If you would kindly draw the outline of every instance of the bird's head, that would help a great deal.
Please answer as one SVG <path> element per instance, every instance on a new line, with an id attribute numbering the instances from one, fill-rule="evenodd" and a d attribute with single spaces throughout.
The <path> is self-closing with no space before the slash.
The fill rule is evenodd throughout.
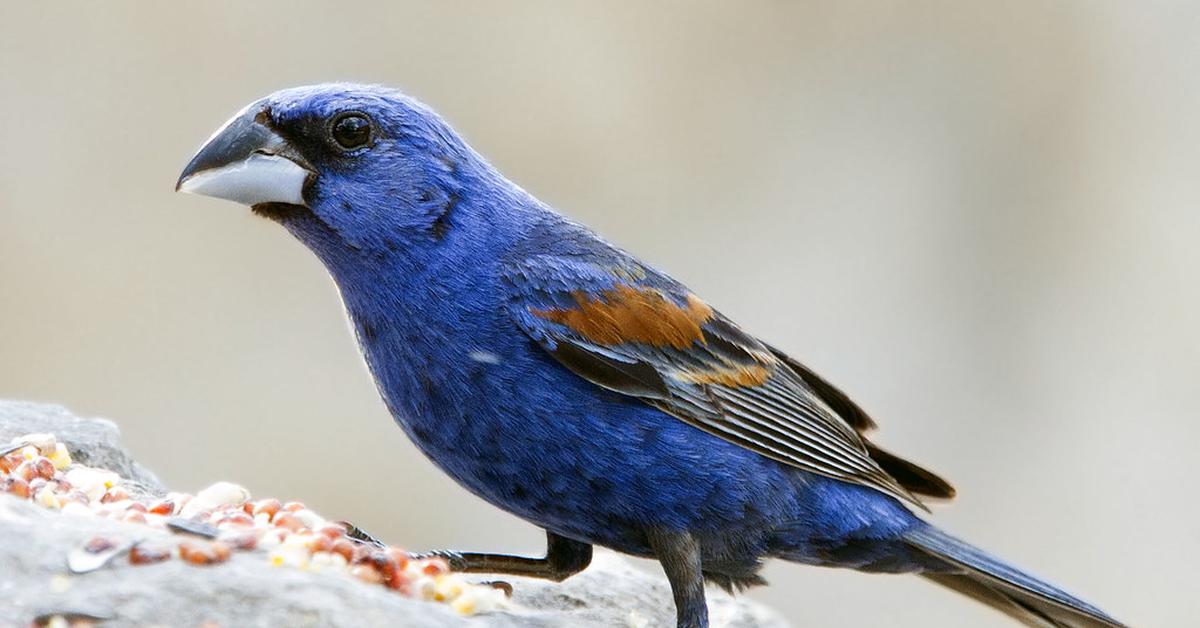
<path id="1" fill-rule="evenodd" d="M 179 191 L 222 198 L 250 206 L 256 213 L 280 222 L 323 257 L 365 253 L 372 255 L 414 247 L 431 246 L 444 237 L 462 189 L 472 177 L 486 176 L 487 166 L 432 110 L 397 91 L 375 86 L 327 84 L 279 91 L 244 108 L 215 133 L 188 163 L 176 184 Z"/>

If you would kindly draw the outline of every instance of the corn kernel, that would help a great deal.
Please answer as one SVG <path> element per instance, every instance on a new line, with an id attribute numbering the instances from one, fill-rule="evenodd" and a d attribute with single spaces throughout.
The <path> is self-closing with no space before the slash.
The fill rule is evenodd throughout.
<path id="1" fill-rule="evenodd" d="M 35 497 L 35 501 L 39 504 L 47 508 L 58 509 L 62 507 L 62 500 L 51 490 L 44 488 L 40 491 L 38 491 Z"/>
<path id="2" fill-rule="evenodd" d="M 72 459 L 68 450 L 63 443 L 55 443 L 54 450 L 48 456 L 55 468 L 61 470 L 72 464 Z"/>

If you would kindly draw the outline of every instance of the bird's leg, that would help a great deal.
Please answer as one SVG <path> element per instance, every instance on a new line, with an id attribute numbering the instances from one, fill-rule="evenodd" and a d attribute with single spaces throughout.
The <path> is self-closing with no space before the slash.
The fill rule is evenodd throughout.
<path id="1" fill-rule="evenodd" d="M 538 578 L 559 582 L 581 571 L 589 565 L 592 557 L 592 545 L 563 537 L 547 530 L 548 546 L 546 556 L 542 558 L 535 558 L 498 554 L 435 551 L 424 555 L 441 557 L 447 561 L 452 571 L 467 573 L 500 574 Z"/>
<path id="2" fill-rule="evenodd" d="M 671 586 L 676 607 L 678 628 L 708 628 L 708 618 L 701 564 L 701 553 L 699 544 L 691 534 L 686 532 L 668 532 L 660 530 L 647 530 L 649 544 L 662 566 Z"/>

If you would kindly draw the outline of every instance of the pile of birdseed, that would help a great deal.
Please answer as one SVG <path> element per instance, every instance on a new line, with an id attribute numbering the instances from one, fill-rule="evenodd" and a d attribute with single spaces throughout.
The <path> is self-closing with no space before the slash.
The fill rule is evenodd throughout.
<path id="1" fill-rule="evenodd" d="M 229 560 L 234 551 L 264 555 L 271 565 L 287 568 L 346 573 L 365 582 L 386 587 L 407 597 L 445 603 L 460 614 L 471 615 L 508 606 L 507 592 L 491 586 L 472 583 L 450 571 L 443 559 L 412 556 L 399 548 L 348 538 L 346 525 L 328 521 L 301 503 L 268 499 L 252 500 L 248 490 L 235 484 L 220 481 L 194 495 L 173 492 L 160 499 L 144 501 L 129 495 L 117 473 L 74 463 L 67 448 L 51 434 L 30 434 L 12 439 L 9 446 L 0 446 L 0 491 L 70 515 L 102 517 L 134 523 L 172 532 L 171 536 L 152 535 L 136 540 L 95 537 L 68 553 L 67 567 L 73 574 L 99 570 L 112 561 L 124 558 L 132 565 L 145 565 L 178 559 L 193 565 L 215 565 Z"/>

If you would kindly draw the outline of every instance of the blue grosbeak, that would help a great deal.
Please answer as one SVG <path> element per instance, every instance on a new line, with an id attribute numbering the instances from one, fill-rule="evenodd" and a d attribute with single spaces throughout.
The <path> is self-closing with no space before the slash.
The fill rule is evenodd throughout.
<path id="1" fill-rule="evenodd" d="M 679 626 L 707 626 L 704 581 L 735 590 L 764 582 L 757 572 L 765 558 L 878 572 L 913 572 L 974 598 L 1030 624 L 1062 626 L 1119 626 L 1104 612 L 937 529 L 914 514 L 922 497 L 949 498 L 955 490 L 933 473 L 881 449 L 864 436 L 874 422 L 840 390 L 800 363 L 752 336 L 676 281 L 556 213 L 501 175 L 430 109 L 396 91 L 374 86 L 333 84 L 284 90 L 251 104 L 212 137 L 185 168 L 177 189 L 236 201 L 283 225 L 323 261 L 338 285 L 364 355 L 388 409 L 411 439 L 434 463 L 478 496 L 546 530 L 549 548 L 544 559 L 448 552 L 453 569 L 562 579 L 588 566 L 593 544 L 660 561 L 672 586 Z"/>

